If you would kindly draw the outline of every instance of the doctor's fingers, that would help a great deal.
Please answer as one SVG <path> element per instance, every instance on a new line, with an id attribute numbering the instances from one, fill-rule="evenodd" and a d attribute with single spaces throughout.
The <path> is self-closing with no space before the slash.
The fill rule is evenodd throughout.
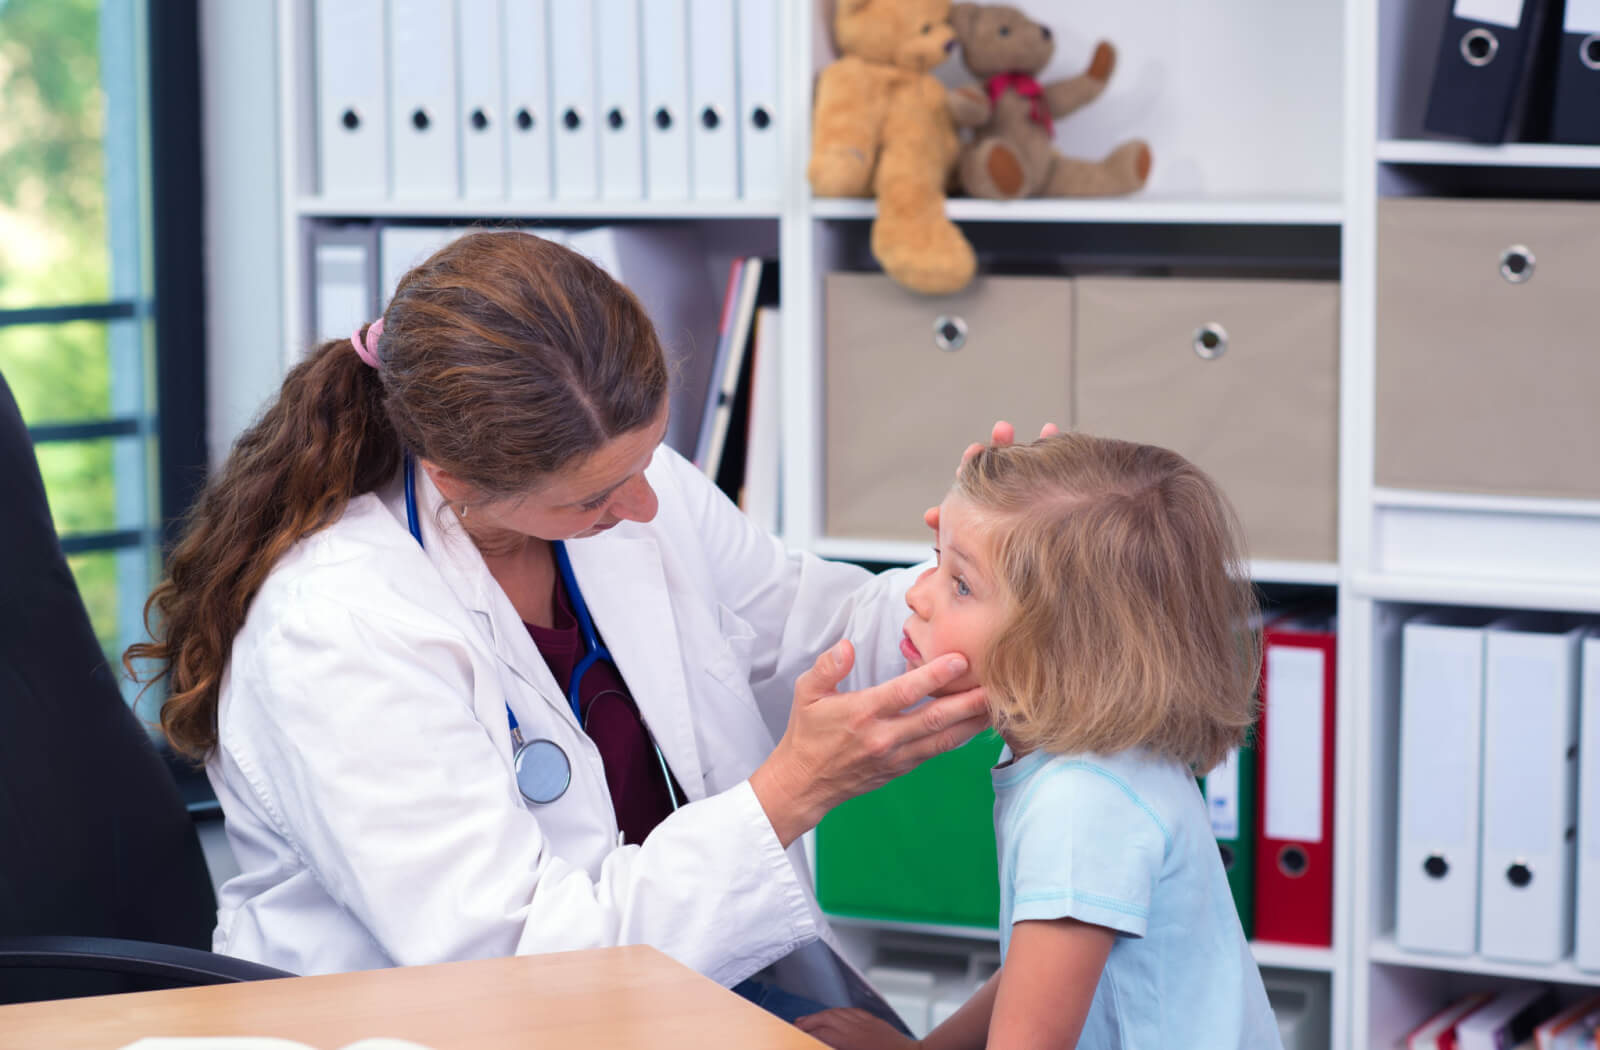
<path id="1" fill-rule="evenodd" d="M 838 685 L 854 666 L 854 652 L 852 643 L 847 640 L 842 640 L 818 656 L 811 667 L 797 678 L 794 691 L 795 703 L 810 704 L 824 697 L 834 695 Z"/>
<path id="2" fill-rule="evenodd" d="M 995 422 L 991 434 L 990 445 L 1012 445 L 1015 441 L 1015 427 L 1010 423 L 1004 420 Z M 939 525 L 939 506 L 935 505 L 925 510 L 923 520 L 928 527 L 937 533 Z M 964 464 L 985 447 L 982 443 L 973 442 L 963 451 L 957 473 Z M 1061 432 L 1056 424 L 1048 422 L 1041 427 L 1039 437 L 1043 438 L 1056 435 Z"/>
<path id="3" fill-rule="evenodd" d="M 958 694 L 930 700 L 914 709 L 897 714 L 891 721 L 894 747 L 900 756 L 916 763 L 962 745 L 990 724 L 991 718 L 983 689 L 979 687 Z"/>
<path id="4" fill-rule="evenodd" d="M 958 679 L 967 672 L 968 662 L 960 653 L 949 653 L 888 680 L 860 691 L 860 695 L 868 701 L 873 712 L 880 717 L 890 717 L 905 711 Z M 930 712 L 924 712 L 924 717 L 946 717 Z"/>

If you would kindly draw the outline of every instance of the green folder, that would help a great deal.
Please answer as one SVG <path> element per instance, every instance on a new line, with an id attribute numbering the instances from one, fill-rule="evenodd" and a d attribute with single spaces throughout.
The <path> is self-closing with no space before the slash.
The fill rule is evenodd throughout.
<path id="1" fill-rule="evenodd" d="M 997 857 L 994 836 L 992 771 L 1003 742 L 990 730 L 960 748 L 936 757 L 882 787 L 838 806 L 821 822 L 816 833 L 817 894 L 824 911 L 834 914 L 895 921 L 997 928 L 999 907 Z"/>
<path id="2" fill-rule="evenodd" d="M 1224 867 L 1245 936 L 1251 939 L 1254 935 L 1256 787 L 1257 756 L 1253 747 L 1248 744 L 1232 751 L 1226 761 L 1200 781 Z"/>

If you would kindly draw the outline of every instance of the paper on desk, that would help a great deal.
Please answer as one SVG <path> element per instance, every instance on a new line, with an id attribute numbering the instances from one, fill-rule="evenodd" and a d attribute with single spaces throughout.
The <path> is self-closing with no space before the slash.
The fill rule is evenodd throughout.
<path id="1" fill-rule="evenodd" d="M 218 1036 L 214 1037 L 146 1037 L 124 1046 L 119 1050 L 319 1050 L 308 1044 L 293 1040 L 271 1037 Z M 364 1039 L 345 1045 L 337 1050 L 433 1050 L 425 1045 L 401 1039 L 379 1037 Z"/>

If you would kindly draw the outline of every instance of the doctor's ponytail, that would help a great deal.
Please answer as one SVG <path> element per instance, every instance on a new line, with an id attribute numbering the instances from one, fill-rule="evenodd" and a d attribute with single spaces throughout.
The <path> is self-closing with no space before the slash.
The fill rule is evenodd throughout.
<path id="1" fill-rule="evenodd" d="M 489 498 L 525 492 L 543 477 L 656 418 L 667 394 L 665 357 L 648 316 L 633 296 L 587 259 L 541 238 L 509 232 L 479 232 L 462 236 L 406 275 L 378 325 L 357 334 L 378 365 L 372 368 L 347 338 L 322 344 L 290 371 L 274 401 L 236 443 L 189 513 L 163 579 L 148 599 L 144 615 L 153 640 L 130 646 L 123 660 L 129 675 L 150 684 L 165 680 L 170 694 L 161 708 L 162 728 L 176 751 L 200 759 L 216 747 L 219 689 L 235 637 L 270 570 L 295 543 L 337 521 L 352 498 L 386 485 L 396 477 L 406 448 L 448 470 Z M 155 665 L 141 680 L 140 664 Z"/>

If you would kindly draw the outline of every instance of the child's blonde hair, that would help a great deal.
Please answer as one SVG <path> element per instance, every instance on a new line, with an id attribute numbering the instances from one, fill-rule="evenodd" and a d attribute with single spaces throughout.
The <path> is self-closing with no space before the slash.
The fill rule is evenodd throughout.
<path id="1" fill-rule="evenodd" d="M 1201 774 L 1218 764 L 1254 723 L 1260 659 L 1255 593 L 1244 564 L 1236 516 L 1212 479 L 1180 455 L 1163 448 L 1069 432 L 1023 445 L 986 447 L 962 465 L 954 488 L 991 524 L 990 555 L 1011 596 L 1012 610 L 988 653 L 984 684 L 998 729 L 1019 749 L 1111 753 L 1138 746 L 1177 759 Z"/>

